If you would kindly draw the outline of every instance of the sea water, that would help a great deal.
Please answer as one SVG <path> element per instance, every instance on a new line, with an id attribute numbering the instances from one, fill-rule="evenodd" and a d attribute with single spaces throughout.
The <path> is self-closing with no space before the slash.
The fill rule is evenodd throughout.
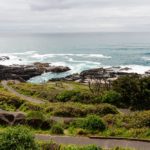
<path id="1" fill-rule="evenodd" d="M 133 68 L 129 72 L 135 72 L 143 74 L 146 71 L 150 70 L 150 33 L 59 33 L 55 34 L 0 34 L 0 56 L 9 56 L 11 59 L 4 61 L 0 61 L 0 64 L 4 65 L 21 64 L 30 64 L 34 62 L 47 62 L 52 65 L 56 65 L 67 66 L 71 68 L 71 71 L 64 73 L 59 74 L 51 73 L 45 73 L 42 75 L 31 79 L 28 81 L 38 83 L 49 80 L 51 78 L 59 77 L 63 77 L 73 73 L 79 73 L 84 70 L 92 68 L 101 67 L 119 67 L 117 66 Z"/>

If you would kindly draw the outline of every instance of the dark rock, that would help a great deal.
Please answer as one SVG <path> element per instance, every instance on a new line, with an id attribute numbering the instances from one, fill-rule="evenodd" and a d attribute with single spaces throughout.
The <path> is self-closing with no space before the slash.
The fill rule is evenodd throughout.
<path id="1" fill-rule="evenodd" d="M 150 75 L 150 70 L 149 70 L 145 72 L 145 74 Z"/>
<path id="2" fill-rule="evenodd" d="M 8 66 L 0 65 L 0 80 L 14 80 L 25 81 L 33 77 L 40 75 L 45 72 L 52 72 L 59 73 L 64 72 L 70 70 L 70 68 L 61 66 L 51 66 L 47 63 L 35 63 L 32 65 L 16 65 Z"/>
<path id="3" fill-rule="evenodd" d="M 131 68 L 125 67 L 126 68 L 121 68 L 120 71 L 127 71 L 131 70 Z"/>
<path id="4" fill-rule="evenodd" d="M 104 79 L 113 81 L 117 79 L 119 76 L 132 75 L 136 73 L 129 73 L 125 71 L 127 71 L 131 69 L 132 68 L 122 68 L 121 70 L 121 67 L 111 67 L 109 68 L 96 68 L 83 71 L 79 74 L 74 74 L 61 78 L 55 78 L 48 80 L 51 81 L 73 81 L 83 83 L 88 83 L 90 78 L 96 79 L 94 78 L 100 79 Z"/>
<path id="5" fill-rule="evenodd" d="M 0 61 L 3 61 L 11 59 L 7 56 L 1 56 L 0 59 Z"/>
<path id="6" fill-rule="evenodd" d="M 46 72 L 60 73 L 65 72 L 70 70 L 70 68 L 69 67 L 59 66 L 51 66 L 46 68 Z"/>
<path id="7" fill-rule="evenodd" d="M 16 111 L 16 113 L 4 111 L 1 110 L 0 113 L 0 125 L 10 125 L 21 124 L 18 122 L 23 122 L 21 121 L 25 120 L 25 115 L 22 113 L 18 112 L 18 114 Z"/>
<path id="8" fill-rule="evenodd" d="M 92 69 L 86 70 L 81 72 L 80 75 L 82 78 L 88 78 L 92 77 L 97 78 L 110 78 L 115 77 L 114 72 L 109 69 L 109 70 L 102 68 L 94 68 L 96 69 Z"/>

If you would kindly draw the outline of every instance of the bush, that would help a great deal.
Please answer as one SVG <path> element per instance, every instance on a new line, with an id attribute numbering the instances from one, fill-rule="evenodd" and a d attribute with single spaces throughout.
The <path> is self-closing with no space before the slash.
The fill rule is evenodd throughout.
<path id="1" fill-rule="evenodd" d="M 73 122 L 72 126 L 73 124 L 73 126 L 81 128 L 92 131 L 102 131 L 106 129 L 106 126 L 102 119 L 99 118 L 101 117 L 94 115 L 91 115 L 87 116 L 87 117 L 83 119 L 78 119 L 74 121 L 76 122 Z"/>
<path id="2" fill-rule="evenodd" d="M 131 76 L 126 76 L 118 78 L 117 80 L 113 82 L 113 89 L 117 92 L 121 94 L 122 99 L 122 103 L 123 103 L 125 107 L 132 107 L 132 109 L 140 110 L 145 109 L 150 109 L 150 77 L 146 77 L 142 78 L 138 75 L 133 75 Z"/>
<path id="3" fill-rule="evenodd" d="M 33 112 L 29 112 L 27 116 L 27 119 L 26 120 L 28 125 L 34 128 L 49 129 L 50 129 L 51 125 L 52 125 L 52 121 L 48 120 L 43 113 L 44 112 L 35 111 L 31 111 Z"/>
<path id="4" fill-rule="evenodd" d="M 27 102 L 22 105 L 21 106 L 19 109 L 21 111 L 41 111 L 43 109 L 41 105 L 39 104 L 31 103 Z"/>
<path id="5" fill-rule="evenodd" d="M 57 125 L 53 125 L 51 129 L 51 133 L 54 134 L 64 134 L 64 131 L 61 125 L 59 124 L 55 124 Z"/>
<path id="6" fill-rule="evenodd" d="M 41 150 L 60 150 L 60 146 L 52 141 L 48 142 L 45 142 L 39 143 Z"/>
<path id="7" fill-rule="evenodd" d="M 103 117 L 103 118 L 106 123 L 107 123 L 108 127 L 108 128 L 113 126 L 118 127 L 122 127 L 123 125 L 123 118 L 124 116 L 120 114 L 112 115 L 113 114 L 109 114 Z"/>
<path id="8" fill-rule="evenodd" d="M 117 114 L 118 112 L 116 107 L 109 104 L 90 105 L 83 104 L 77 103 L 71 103 L 67 102 L 69 103 L 61 103 L 53 104 L 53 105 L 48 107 L 47 109 L 46 107 L 46 112 L 50 112 L 53 113 L 51 114 L 55 116 L 72 117 L 80 117 L 87 116 L 89 114 L 94 114 L 102 116 L 109 114 Z"/>
<path id="9" fill-rule="evenodd" d="M 64 91 L 60 93 L 56 96 L 56 99 L 61 102 L 66 102 L 71 101 L 76 102 L 87 103 L 91 103 L 92 102 L 92 98 L 91 94 L 87 93 L 89 92 L 84 93 L 86 92 L 82 92 L 74 90 L 69 90 L 71 91 Z"/>
<path id="10" fill-rule="evenodd" d="M 25 101 L 14 95 L 9 93 L 10 92 L 4 91 L 0 91 L 0 108 L 2 108 L 2 109 L 10 111 L 11 110 L 17 110 Z"/>
<path id="11" fill-rule="evenodd" d="M 36 150 L 38 149 L 34 139 L 34 137 L 30 131 L 30 130 L 24 127 L 18 126 L 17 127 L 11 128 L 9 128 L 5 131 L 1 133 L 0 134 L 0 150 Z"/>
<path id="12" fill-rule="evenodd" d="M 137 138 L 141 138 L 141 137 L 145 136 L 146 132 L 147 134 L 149 130 L 148 128 L 142 128 L 134 129 L 132 128 L 126 132 L 126 135 L 132 137 Z"/>
<path id="13" fill-rule="evenodd" d="M 104 103 L 108 103 L 118 106 L 122 106 L 121 102 L 122 104 L 121 100 L 122 102 L 121 95 L 117 92 L 112 90 L 110 91 L 105 92 L 102 96 L 102 102 Z"/>
<path id="14" fill-rule="evenodd" d="M 67 146 L 61 146 L 61 148 L 59 149 L 64 150 L 103 150 L 101 148 L 94 145 L 84 146 L 80 146 L 71 145 Z"/>
<path id="15" fill-rule="evenodd" d="M 141 112 L 136 112 L 124 117 L 124 120 L 123 120 L 127 125 L 128 123 L 128 127 L 131 128 L 141 128 L 146 127 L 150 128 L 150 111 L 143 111 Z"/>

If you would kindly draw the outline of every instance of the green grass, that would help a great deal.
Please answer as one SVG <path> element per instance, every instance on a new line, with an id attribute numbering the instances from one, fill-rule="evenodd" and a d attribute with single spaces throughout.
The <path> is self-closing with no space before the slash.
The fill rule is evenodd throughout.
<path id="1" fill-rule="evenodd" d="M 36 98 L 41 99 L 42 99 L 53 102 L 53 101 L 55 102 L 57 101 L 56 96 L 62 92 L 69 90 L 67 91 L 69 91 L 73 90 L 83 92 L 88 92 L 88 93 L 90 92 L 88 88 L 88 86 L 78 83 L 70 82 L 63 82 L 61 87 L 60 85 L 59 87 L 59 83 L 57 87 L 56 85 L 56 82 L 51 82 L 43 84 L 36 84 L 26 83 L 12 84 L 10 81 L 9 85 L 13 87 L 17 91 L 22 94 Z"/>

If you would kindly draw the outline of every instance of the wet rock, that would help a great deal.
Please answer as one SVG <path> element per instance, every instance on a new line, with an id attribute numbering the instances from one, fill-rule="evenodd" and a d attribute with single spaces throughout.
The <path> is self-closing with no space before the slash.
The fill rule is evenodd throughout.
<path id="1" fill-rule="evenodd" d="M 121 68 L 120 71 L 127 71 L 131 70 L 131 68 L 125 67 L 126 68 Z"/>
<path id="2" fill-rule="evenodd" d="M 0 61 L 3 61 L 11 59 L 7 56 L 1 56 L 0 59 Z"/>
<path id="3" fill-rule="evenodd" d="M 150 75 L 150 70 L 149 70 L 145 72 L 145 74 Z"/>
<path id="4" fill-rule="evenodd" d="M 69 71 L 71 69 L 69 67 L 59 66 L 51 66 L 46 68 L 46 72 L 60 73 Z"/>
<path id="5" fill-rule="evenodd" d="M 59 66 L 50 66 L 49 63 L 41 63 L 37 62 L 32 65 L 16 65 L 8 66 L 0 65 L 0 80 L 14 80 L 25 81 L 33 77 L 43 74 L 45 72 L 51 72 L 58 73 L 65 72 L 71 69 L 69 67 Z"/>
<path id="6" fill-rule="evenodd" d="M 132 75 L 136 73 L 129 73 L 125 71 L 127 71 L 131 69 L 132 68 L 122 68 L 121 70 L 121 67 L 111 67 L 109 68 L 96 68 L 82 71 L 80 74 L 74 74 L 61 78 L 55 78 L 48 80 L 51 81 L 73 81 L 81 83 L 85 83 L 87 84 L 91 78 L 96 79 L 94 78 L 101 79 L 105 79 L 109 81 L 113 81 L 117 79 L 118 77 L 128 75 Z"/>

